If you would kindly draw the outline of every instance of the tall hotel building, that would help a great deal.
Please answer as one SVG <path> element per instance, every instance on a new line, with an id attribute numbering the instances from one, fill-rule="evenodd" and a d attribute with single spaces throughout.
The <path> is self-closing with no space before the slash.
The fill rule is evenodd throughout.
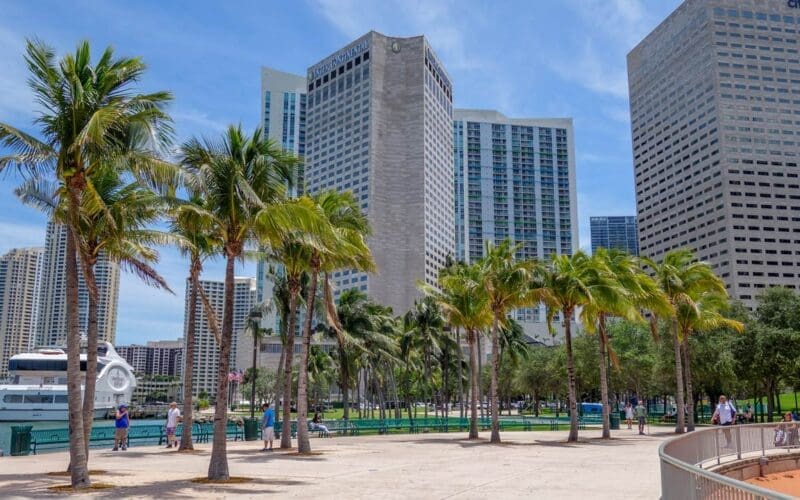
<path id="1" fill-rule="evenodd" d="M 777 285 L 796 289 L 800 280 L 800 122 L 800 60 L 798 34 L 800 27 L 800 9 L 794 0 L 687 0 L 627 55 L 637 204 L 641 253 L 658 259 L 670 250 L 685 247 L 693 249 L 701 259 L 709 261 L 725 281 L 731 295 L 751 306 L 765 288 Z"/>
<path id="2" fill-rule="evenodd" d="M 391 306 L 396 314 L 405 313 L 420 295 L 417 282 L 435 283 L 446 258 L 454 255 L 452 107 L 452 83 L 443 66 L 424 37 L 394 38 L 372 31 L 310 67 L 307 72 L 306 143 L 305 166 L 307 190 L 312 193 L 328 189 L 353 191 L 373 230 L 369 242 L 378 270 L 374 275 L 345 270 L 333 274 L 337 292 L 351 288 L 363 290 L 377 302 Z"/>
<path id="3" fill-rule="evenodd" d="M 48 224 L 42 268 L 41 289 L 36 344 L 43 346 L 64 346 L 67 341 L 66 310 L 66 280 L 65 265 L 67 232 L 65 226 L 50 222 Z M 98 339 L 115 344 L 118 296 L 119 292 L 119 268 L 117 264 L 110 261 L 102 254 L 95 267 L 95 271 L 99 296 L 98 315 Z M 88 312 L 89 298 L 82 271 L 79 273 L 79 327 L 82 333 L 88 330 Z"/>
<path id="4" fill-rule="evenodd" d="M 627 251 L 629 254 L 639 256 L 639 245 L 636 216 L 592 216 L 590 220 L 591 246 L 592 253 L 594 253 L 601 247 L 609 249 L 618 249 Z"/>
<path id="5" fill-rule="evenodd" d="M 213 398 L 216 393 L 219 361 L 219 348 L 201 300 L 194 305 L 190 303 L 191 284 L 187 279 L 185 301 L 185 319 L 184 332 L 188 334 L 188 312 L 190 307 L 195 307 L 196 320 L 195 333 L 193 379 L 193 388 L 195 396 L 204 391 Z M 230 357 L 230 370 L 247 367 L 237 366 L 237 351 L 240 344 L 239 337 L 243 336 L 249 314 L 256 302 L 256 282 L 255 278 L 236 277 L 234 285 L 234 302 L 233 335 Z M 220 329 L 222 328 L 225 296 L 224 281 L 201 280 L 200 283 L 212 306 Z"/>
<path id="6" fill-rule="evenodd" d="M 0 378 L 8 375 L 8 360 L 13 355 L 30 350 L 34 343 L 38 310 L 39 290 L 42 248 L 24 248 L 10 250 L 0 258 Z"/>
<path id="7" fill-rule="evenodd" d="M 573 128 L 571 119 L 523 119 L 509 118 L 496 111 L 455 109 L 453 126 L 455 193 L 456 256 L 459 261 L 473 262 L 484 256 L 484 241 L 498 243 L 506 239 L 520 245 L 517 257 L 523 259 L 531 258 L 546 259 L 553 254 L 571 254 L 578 249 L 578 236 Z M 516 319 L 525 323 L 544 322 L 544 309 L 517 310 Z"/>

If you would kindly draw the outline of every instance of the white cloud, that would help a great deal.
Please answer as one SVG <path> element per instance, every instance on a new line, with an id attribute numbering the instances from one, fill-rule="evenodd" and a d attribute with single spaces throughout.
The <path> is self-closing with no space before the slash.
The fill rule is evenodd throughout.
<path id="1" fill-rule="evenodd" d="M 177 123 L 185 122 L 199 127 L 204 130 L 215 131 L 221 132 L 226 129 L 226 124 L 210 117 L 207 114 L 197 110 L 191 109 L 176 109 L 170 114 Z"/>

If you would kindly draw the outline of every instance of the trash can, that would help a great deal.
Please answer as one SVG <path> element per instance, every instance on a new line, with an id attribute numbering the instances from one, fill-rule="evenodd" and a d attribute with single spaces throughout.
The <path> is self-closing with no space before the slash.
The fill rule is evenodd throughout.
<path id="1" fill-rule="evenodd" d="M 255 418 L 248 418 L 244 420 L 244 437 L 246 441 L 254 441 L 259 439 L 258 432 L 258 427 L 259 419 Z"/>
<path id="2" fill-rule="evenodd" d="M 11 447 L 10 454 L 13 456 L 22 456 L 30 454 L 31 434 L 32 426 L 11 426 Z"/>
<path id="3" fill-rule="evenodd" d="M 620 415 L 616 412 L 612 412 L 610 415 L 610 429 L 615 430 L 619 430 L 620 428 Z"/>

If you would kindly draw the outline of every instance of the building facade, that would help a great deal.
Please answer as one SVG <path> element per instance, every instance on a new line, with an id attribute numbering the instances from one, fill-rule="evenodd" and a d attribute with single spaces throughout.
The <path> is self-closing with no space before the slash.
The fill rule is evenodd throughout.
<path id="1" fill-rule="evenodd" d="M 182 339 L 167 341 L 150 341 L 145 345 L 116 346 L 116 350 L 133 368 L 134 372 L 141 375 L 173 376 L 178 377 L 182 376 L 183 368 L 183 354 L 186 342 Z"/>
<path id="2" fill-rule="evenodd" d="M 302 160 L 305 154 L 306 134 L 306 79 L 302 76 L 264 67 L 261 71 L 261 95 L 262 125 L 266 135 L 284 150 L 298 155 Z M 257 263 L 256 283 L 258 304 L 272 299 L 274 288 L 273 275 L 282 273 L 282 266 L 278 263 L 271 263 L 261 260 Z M 270 311 L 262 316 L 261 327 L 277 332 L 280 328 L 280 319 L 274 306 Z M 294 184 L 289 193 L 295 195 L 303 193 L 305 189 L 304 168 L 302 162 L 297 169 Z"/>
<path id="3" fill-rule="evenodd" d="M 43 248 L 23 248 L 10 250 L 0 258 L 0 377 L 8 377 L 8 361 L 11 356 L 32 349 L 35 339 L 38 311 L 39 291 Z"/>
<path id="4" fill-rule="evenodd" d="M 207 315 L 200 299 L 195 305 L 190 304 L 191 283 L 187 279 L 185 302 L 185 332 L 187 328 L 189 307 L 195 307 L 196 320 L 194 346 L 193 388 L 195 397 L 202 392 L 206 392 L 213 398 L 216 394 L 219 360 L 219 346 L 216 340 Z M 256 303 L 256 282 L 255 278 L 237 277 L 234 284 L 234 302 L 233 335 L 230 357 L 230 370 L 237 369 L 239 337 L 243 336 L 249 314 Z M 213 309 L 220 328 L 222 327 L 225 296 L 224 281 L 201 280 L 201 285 Z"/>
<path id="5" fill-rule="evenodd" d="M 798 43 L 800 11 L 795 0 L 687 0 L 627 55 L 640 252 L 657 260 L 672 249 L 690 247 L 725 280 L 730 295 L 750 306 L 765 288 L 777 285 L 797 289 L 800 272 L 800 167 L 800 57 Z"/>
<path id="6" fill-rule="evenodd" d="M 618 249 L 627 251 L 629 254 L 639 256 L 639 245 L 636 216 L 595 216 L 590 218 L 591 248 L 593 255 L 599 247 L 610 249 Z"/>
<path id="7" fill-rule="evenodd" d="M 455 224 L 456 258 L 467 263 L 483 258 L 485 241 L 498 243 L 506 239 L 520 246 L 516 256 L 521 259 L 547 259 L 554 254 L 571 255 L 578 247 L 578 236 L 573 126 L 571 119 L 523 119 L 509 118 L 496 111 L 455 109 L 453 124 Z M 541 324 L 545 319 L 544 308 L 517 310 L 516 320 L 529 324 L 526 330 L 535 339 L 550 337 Z M 535 329 L 530 323 L 540 323 Z"/>
<path id="8" fill-rule="evenodd" d="M 368 218 L 373 232 L 368 242 L 377 266 L 377 274 L 368 274 L 347 270 L 337 271 L 333 277 L 337 292 L 352 288 L 363 290 L 375 301 L 391 306 L 397 315 L 406 312 L 419 296 L 417 281 L 434 284 L 447 257 L 454 255 L 452 172 L 452 83 L 442 64 L 424 37 L 398 38 L 385 36 L 373 31 L 309 67 L 307 74 L 306 145 L 305 161 L 308 190 L 313 193 L 325 190 L 352 191 Z"/>
<path id="9" fill-rule="evenodd" d="M 66 281 L 65 264 L 67 235 L 65 226 L 50 222 L 48 225 L 42 267 L 41 289 L 36 344 L 42 346 L 65 346 L 67 339 L 66 314 Z M 95 267 L 95 272 L 99 296 L 98 311 L 98 339 L 114 344 L 116 335 L 117 308 L 119 291 L 119 268 L 117 264 L 110 261 L 102 253 Z M 83 336 L 88 328 L 88 309 L 89 299 L 82 272 L 79 272 L 79 327 Z"/>

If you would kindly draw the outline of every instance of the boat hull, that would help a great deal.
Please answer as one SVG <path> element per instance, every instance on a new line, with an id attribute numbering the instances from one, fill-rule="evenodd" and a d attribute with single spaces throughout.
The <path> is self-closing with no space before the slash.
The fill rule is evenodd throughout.
<path id="1" fill-rule="evenodd" d="M 35 409 L 23 408 L 14 409 L 10 408 L 0 408 L 0 421 L 7 422 L 53 421 L 64 422 L 69 421 L 68 408 Z M 112 407 L 94 409 L 94 419 L 100 419 L 105 418 Z"/>

